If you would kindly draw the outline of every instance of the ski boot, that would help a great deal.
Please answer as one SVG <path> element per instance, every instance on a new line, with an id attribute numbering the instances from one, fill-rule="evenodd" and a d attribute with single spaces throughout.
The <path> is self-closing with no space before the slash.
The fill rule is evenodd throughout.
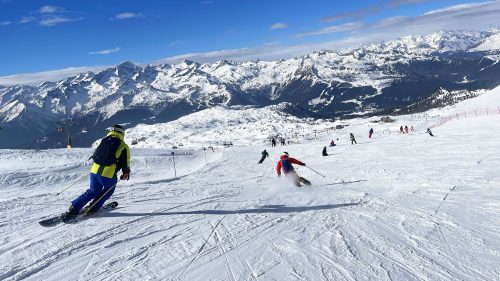
<path id="1" fill-rule="evenodd" d="M 98 211 L 93 208 L 92 210 L 89 210 L 90 206 L 93 206 L 95 202 L 93 200 L 91 203 L 83 208 L 80 213 L 84 215 L 85 216 L 90 216 L 97 212 Z"/>
<path id="2" fill-rule="evenodd" d="M 306 179 L 302 177 L 299 177 L 299 181 L 303 184 L 309 186 L 311 185 L 311 182 Z"/>
<path id="3" fill-rule="evenodd" d="M 69 222 L 73 220 L 75 220 L 79 213 L 79 209 L 78 211 L 73 205 L 71 205 L 68 210 L 68 211 L 62 214 L 61 218 L 63 222 Z"/>

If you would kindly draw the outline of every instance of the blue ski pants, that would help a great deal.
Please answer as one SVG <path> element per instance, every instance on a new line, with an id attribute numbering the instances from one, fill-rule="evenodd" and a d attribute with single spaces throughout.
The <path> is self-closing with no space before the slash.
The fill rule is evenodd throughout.
<path id="1" fill-rule="evenodd" d="M 104 197 L 99 200 L 93 208 L 93 211 L 97 211 L 104 205 L 105 201 L 111 197 L 114 192 L 117 181 L 117 178 L 107 178 L 96 174 L 90 173 L 90 188 L 74 200 L 72 202 L 73 207 L 79 210 L 85 206 L 89 202 L 94 199 L 100 198 L 104 193 L 108 192 Z M 113 189 L 107 192 L 111 187 Z"/>

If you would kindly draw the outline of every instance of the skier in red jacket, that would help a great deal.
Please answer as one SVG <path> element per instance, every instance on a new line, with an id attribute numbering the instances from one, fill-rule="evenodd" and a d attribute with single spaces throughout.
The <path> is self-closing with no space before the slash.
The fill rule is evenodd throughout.
<path id="1" fill-rule="evenodd" d="M 292 165 L 293 164 L 297 164 L 303 166 L 307 165 L 306 164 L 294 158 L 289 157 L 287 152 L 284 152 L 280 157 L 280 159 L 277 164 L 276 169 L 278 176 L 281 176 L 281 170 L 283 170 L 283 173 L 288 177 L 293 180 L 295 185 L 299 187 L 303 185 L 311 185 L 311 182 L 304 178 L 299 176 L 298 175 L 295 171 Z"/>

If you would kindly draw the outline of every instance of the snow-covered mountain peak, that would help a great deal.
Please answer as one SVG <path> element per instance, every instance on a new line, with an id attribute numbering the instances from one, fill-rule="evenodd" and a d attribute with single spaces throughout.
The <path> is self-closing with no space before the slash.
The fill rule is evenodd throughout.
<path id="1" fill-rule="evenodd" d="M 171 121 L 190 113 L 219 105 L 265 107 L 289 103 L 292 107 L 281 110 L 302 116 L 321 118 L 343 117 L 384 112 L 391 108 L 402 108 L 414 103 L 419 99 L 433 96 L 441 88 L 446 90 L 446 99 L 456 91 L 471 91 L 493 87 L 499 84 L 497 58 L 473 51 L 486 49 L 500 40 L 500 31 L 491 30 L 483 32 L 454 32 L 446 31 L 425 35 L 408 36 L 377 44 L 369 44 L 337 51 L 322 50 L 294 58 L 271 61 L 256 60 L 241 62 L 223 60 L 218 62 L 201 64 L 187 60 L 177 64 L 164 64 L 140 66 L 128 61 L 96 73 L 83 73 L 60 81 L 43 83 L 37 87 L 25 86 L 15 86 L 0 88 L 0 108 L 10 108 L 0 113 L 1 120 L 10 120 L 0 124 L 15 131 L 25 128 L 31 132 L 29 121 L 41 117 L 48 122 L 40 130 L 54 130 L 54 124 L 68 114 L 86 120 L 82 123 L 95 125 L 104 122 L 153 123 Z"/>
<path id="2" fill-rule="evenodd" d="M 123 78 L 134 78 L 136 77 L 138 73 L 142 71 L 142 68 L 129 61 L 127 61 L 120 64 L 115 67 L 116 73 L 115 71 L 116 76 Z"/>
<path id="3" fill-rule="evenodd" d="M 449 52 L 466 51 L 478 45 L 483 39 L 493 35 L 494 31 L 483 32 L 465 31 L 441 31 L 425 35 L 411 35 L 388 41 L 381 43 L 375 43 L 364 45 L 362 45 L 360 49 L 373 52 L 390 52 L 394 51 L 411 54 L 426 54 L 434 52 Z"/>
<path id="4" fill-rule="evenodd" d="M 185 59 L 187 60 L 184 60 L 180 63 L 175 65 L 176 67 L 181 68 L 194 68 L 199 67 L 200 64 L 196 62 L 189 60 Z"/>

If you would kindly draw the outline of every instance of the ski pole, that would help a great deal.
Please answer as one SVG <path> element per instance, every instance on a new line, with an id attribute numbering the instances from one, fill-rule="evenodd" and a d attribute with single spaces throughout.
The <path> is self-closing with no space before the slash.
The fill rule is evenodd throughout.
<path id="1" fill-rule="evenodd" d="M 62 190 L 55 195 L 56 196 L 60 195 L 60 194 L 68 189 L 73 186 L 86 176 L 87 176 L 87 172 L 86 172 L 81 176 L 76 180 L 76 181 L 72 183 Z"/>
<path id="2" fill-rule="evenodd" d="M 323 177 L 326 177 L 324 175 L 309 167 L 310 166 L 304 166 L 308 168 L 309 168 L 309 169 Z"/>
<path id="3" fill-rule="evenodd" d="M 119 178 L 116 183 L 110 188 L 101 196 L 96 200 L 94 202 L 85 212 L 83 216 L 86 216 L 95 205 L 110 191 L 115 188 L 117 184 L 120 180 Z"/>

